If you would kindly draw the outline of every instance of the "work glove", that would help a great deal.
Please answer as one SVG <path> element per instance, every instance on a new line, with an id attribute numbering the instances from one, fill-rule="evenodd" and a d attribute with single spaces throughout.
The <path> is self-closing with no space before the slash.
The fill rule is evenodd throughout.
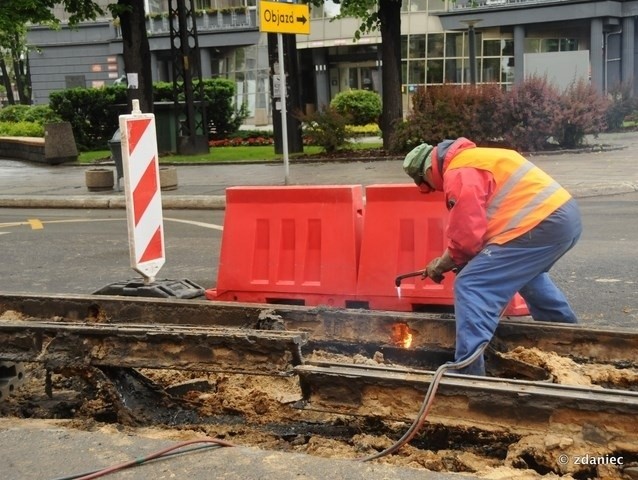
<path id="1" fill-rule="evenodd" d="M 436 283 L 441 283 L 444 278 L 443 274 L 449 271 L 453 270 L 457 268 L 457 266 L 450 256 L 448 251 L 446 250 L 442 256 L 433 259 L 427 266 L 424 273 L 423 277 L 427 276 L 431 279 Z"/>

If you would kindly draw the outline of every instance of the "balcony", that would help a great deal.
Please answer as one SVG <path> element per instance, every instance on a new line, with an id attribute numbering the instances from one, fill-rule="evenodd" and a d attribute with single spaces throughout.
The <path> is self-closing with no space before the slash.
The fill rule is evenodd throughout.
<path id="1" fill-rule="evenodd" d="M 481 10 L 494 8 L 494 9 L 506 7 L 519 7 L 523 8 L 531 6 L 544 4 L 545 5 L 570 2 L 574 0 L 461 0 L 454 2 L 450 2 L 448 11 L 452 12 L 452 11 L 456 12 L 473 9 L 474 10 L 480 9 Z"/>
<path id="2" fill-rule="evenodd" d="M 255 9 L 250 9 L 243 7 L 207 11 L 198 10 L 195 15 L 195 19 L 198 33 L 220 31 L 224 32 L 247 29 L 253 29 L 257 28 L 257 13 Z M 168 35 L 170 32 L 170 24 L 167 12 L 159 14 L 151 14 L 146 21 L 148 36 L 161 35 Z M 121 39 L 121 30 L 116 23 L 116 36 Z M 188 28 L 192 29 L 192 18 L 187 18 Z M 174 27 L 177 28 L 176 22 Z"/>

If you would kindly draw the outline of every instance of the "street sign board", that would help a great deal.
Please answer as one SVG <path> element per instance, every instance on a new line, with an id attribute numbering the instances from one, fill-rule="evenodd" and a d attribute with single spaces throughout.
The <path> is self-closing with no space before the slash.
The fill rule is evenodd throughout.
<path id="1" fill-rule="evenodd" d="M 158 150 L 154 115 L 140 113 L 138 100 L 133 100 L 134 109 L 132 114 L 119 116 L 127 213 L 131 267 L 152 282 L 165 261 L 163 218 L 159 177 Z"/>
<path id="2" fill-rule="evenodd" d="M 310 34 L 310 23 L 309 8 L 308 4 L 299 4 L 261 0 L 260 5 L 260 31 L 270 33 Z"/>

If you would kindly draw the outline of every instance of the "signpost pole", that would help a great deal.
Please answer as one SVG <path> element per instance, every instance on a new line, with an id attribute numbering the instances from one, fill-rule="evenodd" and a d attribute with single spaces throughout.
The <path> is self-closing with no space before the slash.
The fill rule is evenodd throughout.
<path id="1" fill-rule="evenodd" d="M 304 34 L 308 35 L 310 31 L 309 8 L 308 4 L 298 4 L 260 0 L 260 32 L 277 33 L 280 86 L 280 103 L 282 130 L 282 138 L 285 174 L 284 183 L 289 184 L 288 134 L 287 127 L 287 94 L 286 77 L 284 61 L 284 50 L 282 33 L 291 34 Z"/>
<path id="2" fill-rule="evenodd" d="M 278 47 L 278 54 L 280 81 L 281 90 L 280 91 L 282 134 L 283 159 L 284 165 L 284 184 L 289 185 L 289 169 L 288 146 L 287 117 L 287 94 L 286 75 L 284 63 L 283 38 L 281 33 L 277 33 Z"/>

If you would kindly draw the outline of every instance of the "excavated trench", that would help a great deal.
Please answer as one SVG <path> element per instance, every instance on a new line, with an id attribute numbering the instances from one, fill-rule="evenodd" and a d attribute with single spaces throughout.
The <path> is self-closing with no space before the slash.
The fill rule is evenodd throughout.
<path id="1" fill-rule="evenodd" d="M 5 417 L 69 419 L 76 428 L 92 430 L 100 423 L 112 423 L 126 429 L 153 429 L 157 435 L 182 439 L 203 434 L 222 438 L 237 444 L 337 458 L 363 458 L 387 448 L 403 435 L 419 408 L 413 395 L 379 386 L 366 394 L 377 400 L 350 415 L 305 407 L 297 376 L 279 377 L 153 369 L 91 368 L 81 371 L 49 373 L 40 364 L 25 364 L 26 380 L 13 395 L 0 404 L 0 413 Z M 595 426 L 604 419 L 592 412 L 590 429 L 584 432 L 580 424 L 569 425 L 568 418 L 559 433 L 539 431 L 533 420 L 526 424 L 524 413 L 517 424 L 477 422 L 471 416 L 452 418 L 444 412 L 465 399 L 441 397 L 436 401 L 440 404 L 415 438 L 396 454 L 381 458 L 381 462 L 441 472 L 464 472 L 487 478 L 542 478 L 609 479 L 636 478 L 634 473 L 638 468 L 638 442 L 617 442 Z M 379 356 L 318 351 L 309 356 L 313 360 L 327 360 L 372 365 L 387 361 Z M 556 454 L 566 454 L 576 458 L 587 454 L 602 458 L 623 458 L 622 469 L 615 465 L 557 465 Z M 615 387 L 636 388 L 636 372 L 627 370 L 624 374 L 603 377 Z M 583 379 L 586 371 L 598 372 L 615 368 L 596 365 L 573 365 L 562 359 L 579 373 L 574 378 Z M 540 357 L 540 352 L 525 352 Z"/>
<path id="2" fill-rule="evenodd" d="M 417 370 L 433 370 L 453 357 L 444 342 L 450 326 L 434 322 L 426 334 L 418 335 L 419 329 L 405 321 L 388 320 L 368 321 L 365 342 L 361 341 L 360 319 L 355 319 L 348 330 L 333 323 L 339 312 L 319 311 L 320 319 L 302 317 L 308 312 L 299 310 L 280 323 L 276 315 L 244 316 L 242 326 L 290 330 L 301 326 L 311 334 L 302 352 L 305 367 L 328 364 L 339 367 L 333 377 L 318 377 L 310 398 L 302 388 L 305 372 L 295 369 L 261 375 L 192 369 L 143 368 L 92 365 L 74 360 L 65 368 L 56 356 L 55 371 L 48 371 L 44 363 L 21 363 L 24 379 L 0 405 L 0 413 L 3 417 L 68 419 L 70 426 L 91 431 L 105 424 L 117 425 L 118 430 L 153 431 L 152 436 L 183 440 L 205 434 L 243 445 L 334 458 L 364 459 L 391 446 L 404 434 L 417 415 L 426 389 L 415 380 Z M 624 352 L 635 352 L 633 341 L 605 332 L 580 333 L 570 330 L 560 339 L 554 331 L 534 333 L 529 339 L 520 336 L 521 327 L 508 334 L 508 325 L 487 355 L 491 378 L 530 380 L 534 389 L 568 384 L 566 403 L 555 404 L 550 397 L 536 401 L 524 388 L 504 399 L 492 390 L 465 390 L 466 384 L 442 383 L 429 416 L 417 435 L 397 452 L 374 461 L 439 472 L 469 473 L 484 478 L 638 479 L 638 436 L 633 425 L 638 412 L 624 397 L 599 408 L 590 393 L 638 392 L 638 364 Z M 374 376 L 362 380 L 349 373 L 338 373 L 341 366 L 355 366 Z M 96 319 L 119 318 L 91 304 Z M 590 344 L 602 361 L 585 358 Z M 0 320 L 13 320 L 9 310 L 0 308 Z M 410 349 L 403 342 L 408 332 L 416 335 Z M 614 352 L 602 347 L 605 337 L 615 344 Z M 80 319 L 87 317 L 74 303 L 73 315 Z M 444 338 L 440 345 L 425 345 L 430 338 Z M 548 345 L 553 341 L 559 348 L 545 349 L 530 345 Z M 513 381 L 498 388 L 521 387 Z M 189 323 L 207 324 L 190 316 Z M 153 314 L 165 307 L 158 302 Z M 70 315 L 61 313 L 60 318 L 68 320 Z M 396 384 L 399 373 L 405 381 Z M 555 352 L 561 348 L 574 353 Z"/>

